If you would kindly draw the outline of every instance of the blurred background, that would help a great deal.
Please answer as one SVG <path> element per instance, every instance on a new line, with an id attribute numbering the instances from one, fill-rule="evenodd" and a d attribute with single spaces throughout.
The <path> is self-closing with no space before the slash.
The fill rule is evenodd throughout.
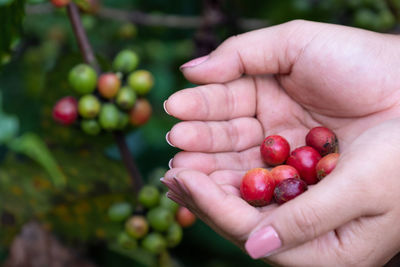
<path id="1" fill-rule="evenodd" d="M 9 266 L 64 266 L 201 266 L 213 267 L 234 266 L 265 266 L 262 262 L 254 261 L 199 220 L 189 227 L 183 229 L 183 238 L 175 246 L 156 253 L 143 250 L 140 241 L 131 246 L 121 248 L 118 237 L 125 227 L 124 222 L 110 216 L 110 209 L 118 203 L 128 203 L 134 210 L 137 205 L 131 174 L 123 163 L 117 140 L 112 133 L 104 131 L 95 136 L 85 134 L 76 124 L 68 127 L 56 123 L 52 117 L 53 107 L 60 98 L 67 96 L 79 97 L 71 88 L 68 79 L 69 71 L 83 60 L 66 8 L 56 8 L 49 0 L 0 0 L 0 263 Z M 171 147 L 165 142 L 165 135 L 176 121 L 163 111 L 163 102 L 175 91 L 192 86 L 180 75 L 179 66 L 192 58 L 207 54 L 229 36 L 299 18 L 359 27 L 375 31 L 396 33 L 400 28 L 400 0 L 282 0 L 278 1 L 238 0 L 214 0 L 194 1 L 172 0 L 75 0 L 80 7 L 81 21 L 102 70 L 110 72 L 115 55 L 122 50 L 129 49 L 137 54 L 140 59 L 139 68 L 149 70 L 154 78 L 154 86 L 146 97 L 152 107 L 152 117 L 143 125 L 129 127 L 123 131 L 125 143 L 145 183 L 153 185 L 163 194 L 159 181 L 168 167 L 168 162 L 178 150 Z"/>

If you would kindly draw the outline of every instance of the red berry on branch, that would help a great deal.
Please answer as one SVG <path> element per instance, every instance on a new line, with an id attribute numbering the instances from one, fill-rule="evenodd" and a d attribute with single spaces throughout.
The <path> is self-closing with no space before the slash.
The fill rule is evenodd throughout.
<path id="1" fill-rule="evenodd" d="M 181 227 L 185 228 L 190 226 L 193 225 L 196 220 L 196 216 L 189 210 L 186 208 L 182 206 L 180 206 L 176 214 L 176 220 Z"/>
<path id="2" fill-rule="evenodd" d="M 152 112 L 152 108 L 150 104 L 146 99 L 142 98 L 138 99 L 137 99 L 135 104 L 131 110 L 130 111 L 130 121 L 132 125 L 136 126 L 140 126 L 144 124 L 150 119 Z"/>
<path id="3" fill-rule="evenodd" d="M 113 73 L 106 73 L 99 76 L 98 81 L 98 90 L 100 94 L 101 95 L 105 98 L 110 99 L 117 95 L 118 92 L 121 86 L 121 82 L 117 75 Z"/>
<path id="4" fill-rule="evenodd" d="M 69 125 L 75 122 L 78 116 L 78 103 L 76 99 L 73 97 L 69 96 L 61 99 L 56 103 L 53 109 L 52 115 L 54 120 L 61 124 L 65 125 Z"/>

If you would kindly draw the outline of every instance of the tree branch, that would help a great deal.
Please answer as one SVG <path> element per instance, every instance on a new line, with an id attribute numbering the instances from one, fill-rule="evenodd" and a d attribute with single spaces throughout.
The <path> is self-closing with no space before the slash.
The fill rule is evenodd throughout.
<path id="1" fill-rule="evenodd" d="M 99 18 L 114 20 L 125 22 L 131 22 L 139 25 L 174 28 L 187 29 L 197 29 L 202 25 L 203 21 L 202 16 L 185 16 L 165 14 L 150 14 L 138 11 L 129 11 L 112 8 L 102 6 L 97 14 Z M 242 19 L 238 18 L 238 24 L 241 29 L 247 31 L 269 26 L 268 20 L 245 18 Z M 51 4 L 38 4 L 36 5 L 27 5 L 26 10 L 27 14 L 37 15 L 49 13 L 55 11 Z M 227 19 L 219 19 L 210 21 L 210 25 L 223 25 L 228 23 Z"/>
<path id="2" fill-rule="evenodd" d="M 67 8 L 68 12 L 69 19 L 73 28 L 75 36 L 79 45 L 79 47 L 85 62 L 90 65 L 95 69 L 98 74 L 101 74 L 101 70 L 93 51 L 82 24 L 78 8 L 74 3 L 70 3 Z M 143 185 L 143 181 L 139 171 L 131 154 L 127 146 L 124 136 L 121 132 L 114 132 L 114 137 L 118 146 L 122 159 L 127 170 L 131 178 L 131 182 L 134 189 L 136 193 L 141 189 Z"/>

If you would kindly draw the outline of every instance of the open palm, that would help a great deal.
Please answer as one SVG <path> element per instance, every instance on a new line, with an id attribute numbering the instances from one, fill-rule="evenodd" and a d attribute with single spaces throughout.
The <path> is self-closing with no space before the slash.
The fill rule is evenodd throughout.
<path id="1" fill-rule="evenodd" d="M 397 102 L 400 98 L 395 79 L 389 79 L 397 74 L 393 70 L 398 61 L 398 55 L 389 52 L 400 42 L 393 37 L 337 26 L 300 21 L 293 22 L 231 38 L 223 44 L 203 64 L 183 69 L 185 76 L 193 82 L 206 85 L 180 91 L 171 96 L 166 103 L 166 112 L 184 121 L 175 125 L 166 137 L 170 143 L 183 150 L 174 157 L 171 170 L 165 175 L 166 183 L 176 189 L 170 192 L 170 197 L 188 207 L 218 232 L 241 247 L 255 229 L 260 228 L 260 222 L 273 222 L 273 218 L 292 211 L 296 201 L 278 208 L 274 204 L 263 208 L 253 208 L 239 197 L 239 185 L 244 172 L 255 167 L 266 167 L 260 157 L 259 146 L 266 135 L 277 134 L 284 136 L 293 148 L 304 145 L 304 137 L 310 128 L 320 125 L 324 125 L 334 130 L 339 137 L 342 156 L 355 164 L 361 164 L 350 156 L 354 153 L 368 153 L 352 142 L 365 143 L 370 136 L 358 137 L 366 130 L 384 121 L 398 116 L 400 112 Z M 333 229 L 339 229 L 334 220 L 322 230 L 308 232 L 307 227 L 314 227 L 306 221 L 299 234 L 304 236 L 295 242 L 284 240 L 292 246 L 269 259 L 276 262 L 288 264 L 299 263 L 296 256 L 309 251 L 318 252 L 319 257 L 325 253 L 333 257 L 330 248 L 337 246 L 339 238 Z M 351 235 L 353 228 L 359 228 L 364 220 L 347 222 L 355 216 L 352 212 L 350 217 L 340 229 L 342 235 Z M 316 185 L 321 188 L 344 186 L 332 178 Z M 298 198 L 313 199 L 319 194 L 310 191 Z M 379 43 L 386 38 L 394 38 L 385 48 Z M 273 41 L 275 36 L 280 36 L 279 42 Z M 353 38 L 354 42 L 347 42 L 348 38 Z M 254 44 L 249 50 L 248 44 Z M 319 200 L 321 206 L 325 200 Z"/>

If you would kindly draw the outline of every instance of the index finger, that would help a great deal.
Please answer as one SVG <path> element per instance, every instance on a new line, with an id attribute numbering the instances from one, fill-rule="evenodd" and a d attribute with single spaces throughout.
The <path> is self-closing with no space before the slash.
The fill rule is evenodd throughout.
<path id="1" fill-rule="evenodd" d="M 183 90 L 177 92 L 170 96 L 164 104 L 165 109 L 168 114 L 182 120 L 228 120 L 240 117 L 251 117 L 256 115 L 256 91 L 253 78 L 249 77 L 245 77 L 225 84 L 211 84 Z"/>

